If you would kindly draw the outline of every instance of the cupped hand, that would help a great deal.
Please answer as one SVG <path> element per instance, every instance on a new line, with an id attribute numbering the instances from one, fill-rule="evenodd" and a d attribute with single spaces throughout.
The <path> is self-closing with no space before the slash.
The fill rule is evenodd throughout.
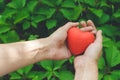
<path id="1" fill-rule="evenodd" d="M 89 25 L 89 26 L 93 26 L 94 30 L 92 31 L 90 31 L 96 35 L 96 38 L 94 42 L 88 46 L 88 47 L 84 53 L 85 54 L 75 57 L 74 63 L 75 69 L 80 67 L 81 66 L 82 66 L 86 63 L 96 63 L 97 65 L 97 62 L 100 57 L 102 53 L 101 50 L 102 52 L 102 31 L 100 30 L 97 31 L 94 24 L 90 19 L 89 21 L 86 22 L 88 23 L 82 22 L 82 24 L 85 28 L 86 27 Z"/>
<path id="2" fill-rule="evenodd" d="M 67 23 L 63 26 L 58 29 L 52 34 L 48 37 L 48 40 L 51 45 L 50 46 L 50 54 L 49 52 L 50 56 L 49 54 L 49 59 L 52 59 L 57 60 L 70 58 L 71 54 L 67 46 L 66 40 L 67 38 L 67 31 L 72 27 L 76 27 L 80 24 L 77 22 L 69 22 Z M 81 24 L 81 26 L 84 27 L 80 29 L 83 31 L 92 31 L 95 29 L 91 26 L 85 27 Z"/>

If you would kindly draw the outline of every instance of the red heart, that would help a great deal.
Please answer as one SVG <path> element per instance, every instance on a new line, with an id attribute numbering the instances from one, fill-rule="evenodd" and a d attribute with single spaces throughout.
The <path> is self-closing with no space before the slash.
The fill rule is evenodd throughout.
<path id="1" fill-rule="evenodd" d="M 79 29 L 80 28 L 74 27 L 72 29 L 71 27 L 68 31 L 68 40 L 67 38 L 68 47 L 73 55 L 78 55 L 83 53 L 89 45 L 90 44 L 93 42 L 94 42 L 95 38 L 93 34 L 89 32 L 84 32 Z"/>

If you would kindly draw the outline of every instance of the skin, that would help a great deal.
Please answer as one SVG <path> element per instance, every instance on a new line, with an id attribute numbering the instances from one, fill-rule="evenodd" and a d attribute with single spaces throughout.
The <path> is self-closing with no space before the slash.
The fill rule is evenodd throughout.
<path id="1" fill-rule="evenodd" d="M 52 34 L 48 37 L 34 40 L 30 41 L 20 42 L 5 44 L 0 44 L 0 76 L 2 76 L 14 71 L 25 66 L 30 65 L 28 64 L 33 64 L 40 61 L 48 59 L 51 60 L 57 60 L 66 59 L 71 57 L 71 54 L 68 48 L 67 47 L 66 42 L 67 36 L 67 32 L 70 28 L 74 26 L 78 26 L 80 24 L 78 23 L 68 22 L 68 23 L 58 29 Z M 101 31 L 99 31 L 97 32 L 95 27 L 91 20 L 86 23 L 85 22 L 81 22 L 81 26 L 84 27 L 80 29 L 83 31 L 89 31 L 96 35 L 96 39 L 94 43 L 90 45 L 83 56 L 77 56 L 75 59 L 74 64 L 76 73 L 75 74 L 75 80 L 97 80 L 98 71 L 97 68 L 97 59 L 98 61 L 99 57 L 101 54 L 100 52 L 102 44 L 98 42 L 102 42 L 101 39 Z M 90 69 L 92 70 L 89 70 Z"/>
<path id="2" fill-rule="evenodd" d="M 53 60 L 58 60 L 70 58 L 71 54 L 66 44 L 67 34 L 68 29 L 69 29 L 74 26 L 78 26 L 79 25 L 78 21 L 77 23 L 69 22 L 68 23 L 61 27 L 48 37 L 30 41 L 20 42 L 5 44 L 0 44 L 0 76 L 2 76 L 9 73 L 14 71 L 25 66 L 30 65 L 28 64 L 33 64 L 39 61 L 46 60 L 46 59 Z M 84 28 L 80 28 L 84 31 L 90 31 L 94 29 L 91 27 L 86 27 Z"/>
<path id="3" fill-rule="evenodd" d="M 98 80 L 98 70 L 97 65 L 99 57 L 100 59 L 102 48 L 102 32 L 101 30 L 97 31 L 96 30 L 95 26 L 92 21 L 88 20 L 90 21 L 87 21 L 87 23 L 83 22 L 80 22 L 83 24 L 80 24 L 84 26 L 82 27 L 93 26 L 94 30 L 90 31 L 96 35 L 96 41 L 95 39 L 94 43 L 90 44 L 90 45 L 86 50 L 84 54 L 85 55 L 75 57 L 74 62 L 75 72 L 75 76 L 74 80 Z"/>

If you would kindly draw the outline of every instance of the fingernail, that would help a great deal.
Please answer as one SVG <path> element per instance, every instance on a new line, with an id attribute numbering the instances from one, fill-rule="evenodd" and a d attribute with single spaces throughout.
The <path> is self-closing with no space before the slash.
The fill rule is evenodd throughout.
<path id="1" fill-rule="evenodd" d="M 83 21 L 79 22 L 82 24 L 85 22 Z"/>
<path id="2" fill-rule="evenodd" d="M 102 33 L 102 30 L 99 30 L 100 33 Z"/>
<path id="3" fill-rule="evenodd" d="M 88 22 L 91 22 L 91 20 L 88 20 Z"/>

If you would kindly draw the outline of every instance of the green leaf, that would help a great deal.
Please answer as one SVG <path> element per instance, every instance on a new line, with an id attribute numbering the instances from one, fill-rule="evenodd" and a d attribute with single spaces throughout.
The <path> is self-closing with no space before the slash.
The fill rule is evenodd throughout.
<path id="1" fill-rule="evenodd" d="M 76 7 L 75 2 L 74 4 L 74 0 L 64 0 L 64 1 L 61 6 L 61 7 L 68 8 L 72 8 Z"/>
<path id="2" fill-rule="evenodd" d="M 0 35 L 0 39 L 3 43 L 7 43 L 6 36 L 1 34 Z"/>
<path id="3" fill-rule="evenodd" d="M 4 15 L 0 15 L 0 26 L 2 26 L 6 24 L 5 19 L 6 18 L 2 16 Z"/>
<path id="4" fill-rule="evenodd" d="M 0 0 L 0 3 L 3 3 L 4 1 L 5 0 Z"/>
<path id="5" fill-rule="evenodd" d="M 46 25 L 48 29 L 51 29 L 57 25 L 57 21 L 55 20 L 49 19 L 51 20 L 47 20 Z"/>
<path id="6" fill-rule="evenodd" d="M 13 2 L 8 3 L 7 6 L 14 9 L 17 9 L 17 4 L 14 3 L 16 2 L 11 1 Z"/>
<path id="7" fill-rule="evenodd" d="M 15 73 L 11 73 L 10 76 L 10 80 L 18 80 L 22 78 L 21 75 L 17 74 L 19 73 L 13 72 Z"/>
<path id="8" fill-rule="evenodd" d="M 51 80 L 56 80 L 56 78 L 54 77 L 52 77 Z"/>
<path id="9" fill-rule="evenodd" d="M 26 2 L 26 0 L 15 0 L 16 2 L 17 4 L 18 2 L 17 6 L 21 8 L 25 6 Z"/>
<path id="10" fill-rule="evenodd" d="M 114 44 L 115 44 L 110 38 L 103 36 L 103 46 L 105 47 L 109 47 L 113 45 Z"/>
<path id="11" fill-rule="evenodd" d="M 59 72 L 57 71 L 55 71 L 53 72 L 56 77 L 59 77 Z"/>
<path id="12" fill-rule="evenodd" d="M 29 3 L 27 5 L 28 10 L 31 12 L 33 12 L 38 3 L 38 1 L 29 1 Z"/>
<path id="13" fill-rule="evenodd" d="M 102 7 L 109 7 L 109 6 L 105 0 L 103 0 L 99 2 L 101 8 Z"/>
<path id="14" fill-rule="evenodd" d="M 119 55 L 120 51 L 116 48 L 118 47 L 114 46 L 114 43 L 113 45 L 105 49 L 106 59 L 109 66 L 111 67 L 115 66 L 120 63 L 120 57 L 119 59 L 120 55 L 120 53 Z"/>
<path id="15" fill-rule="evenodd" d="M 97 1 L 94 0 L 84 0 L 84 2 L 91 6 L 95 6 L 95 2 Z"/>
<path id="16" fill-rule="evenodd" d="M 47 17 L 43 15 L 36 15 L 38 16 L 33 16 L 31 17 L 32 21 L 38 23 L 47 19 Z"/>
<path id="17" fill-rule="evenodd" d="M 32 27 L 37 28 L 37 23 L 34 21 L 31 23 Z"/>
<path id="18" fill-rule="evenodd" d="M 2 34 L 0 37 L 3 42 L 6 43 L 19 41 L 19 37 L 17 33 L 15 33 L 17 32 L 13 30 L 6 33 L 7 34 Z"/>
<path id="19" fill-rule="evenodd" d="M 18 9 L 23 8 L 25 6 L 26 2 L 26 0 L 12 0 L 12 2 L 8 3 L 7 6 L 11 8 Z"/>
<path id="20" fill-rule="evenodd" d="M 105 76 L 104 76 L 103 80 L 116 80 L 112 78 L 111 75 L 107 75 Z"/>
<path id="21" fill-rule="evenodd" d="M 73 11 L 75 9 L 60 9 L 60 11 L 63 15 L 63 16 L 69 20 L 71 20 L 71 15 L 72 17 Z"/>
<path id="22" fill-rule="evenodd" d="M 74 76 L 71 71 L 60 71 L 59 74 L 59 79 L 62 80 L 73 80 L 74 78 Z"/>
<path id="23" fill-rule="evenodd" d="M 41 72 L 36 71 L 32 71 L 28 74 L 28 78 L 32 79 L 33 80 L 42 80 L 46 77 L 47 77 L 46 73 L 41 71 Z"/>
<path id="24" fill-rule="evenodd" d="M 87 21 L 89 19 L 93 21 L 94 23 L 98 23 L 99 17 L 92 13 L 93 12 L 88 11 L 86 17 L 88 18 L 86 19 L 85 17 L 85 21 Z M 84 15 L 84 14 L 85 13 L 81 14 Z"/>
<path id="25" fill-rule="evenodd" d="M 56 1 L 55 5 L 56 3 L 56 6 L 61 6 L 61 5 L 63 1 L 64 0 L 55 0 Z M 52 1 L 53 1 L 53 0 L 52 0 Z"/>
<path id="26" fill-rule="evenodd" d="M 15 17 L 14 24 L 16 24 L 27 18 L 29 15 L 29 13 L 28 12 L 23 10 L 23 11 L 18 12 L 16 16 Z"/>
<path id="27" fill-rule="evenodd" d="M 46 60 L 41 62 L 40 61 L 40 65 L 45 69 L 49 71 L 51 71 L 53 68 L 53 61 L 51 60 Z"/>
<path id="28" fill-rule="evenodd" d="M 112 75 L 108 75 L 104 76 L 104 80 L 119 80 L 120 78 L 120 74 L 119 76 L 120 71 L 118 70 L 119 71 L 114 71 L 110 74 Z"/>
<path id="29" fill-rule="evenodd" d="M 101 9 L 90 8 L 89 10 L 95 15 L 100 18 L 101 18 L 103 14 L 103 10 Z"/>
<path id="30" fill-rule="evenodd" d="M 32 70 L 33 66 L 34 65 L 30 65 L 23 68 L 25 74 L 27 74 Z"/>
<path id="31" fill-rule="evenodd" d="M 21 69 L 18 69 L 17 71 L 19 75 L 23 75 L 24 73 L 25 72 Z"/>
<path id="32" fill-rule="evenodd" d="M 118 0 L 107 0 L 113 3 L 120 3 L 120 1 Z"/>
<path id="33" fill-rule="evenodd" d="M 105 66 L 105 62 L 103 57 L 101 57 L 98 62 L 98 68 L 102 70 Z"/>
<path id="34" fill-rule="evenodd" d="M 54 70 L 56 70 L 62 67 L 62 65 L 67 61 L 65 60 L 56 60 L 58 61 L 53 61 L 54 65 Z"/>
<path id="35" fill-rule="evenodd" d="M 17 13 L 17 10 L 13 9 L 11 9 L 7 8 L 3 13 L 3 15 L 6 19 L 7 18 L 11 17 Z"/>
<path id="36" fill-rule="evenodd" d="M 76 6 L 73 11 L 73 13 L 71 17 L 72 20 L 77 20 L 79 18 L 82 11 L 82 6 Z"/>
<path id="37" fill-rule="evenodd" d="M 23 30 L 29 29 L 30 27 L 30 22 L 26 21 L 23 23 Z"/>
<path id="38" fill-rule="evenodd" d="M 120 80 L 120 70 L 115 70 L 113 71 L 112 71 L 111 75 L 113 76 L 114 80 Z"/>
<path id="39" fill-rule="evenodd" d="M 102 80 L 103 76 L 104 76 L 103 73 L 99 72 L 99 75 L 98 80 Z"/>
<path id="40" fill-rule="evenodd" d="M 98 24 L 104 24 L 109 21 L 110 17 L 109 15 L 104 13 L 101 17 L 101 19 L 100 17 L 98 22 L 100 23 Z"/>
<path id="41" fill-rule="evenodd" d="M 64 0 L 42 0 L 41 3 L 45 5 L 46 7 L 46 5 L 50 7 L 58 7 L 62 4 L 60 3 Z"/>
<path id="42" fill-rule="evenodd" d="M 47 76 L 47 80 L 51 80 L 52 76 L 53 76 L 53 72 L 48 72 Z"/>
<path id="43" fill-rule="evenodd" d="M 0 34 L 3 33 L 4 33 L 10 30 L 11 29 L 10 26 L 0 26 Z"/>
<path id="44" fill-rule="evenodd" d="M 95 2 L 97 1 L 93 0 L 78 0 L 78 1 L 86 4 L 91 6 L 95 6 Z"/>
<path id="45" fill-rule="evenodd" d="M 120 42 L 119 40 L 116 44 L 117 47 L 120 48 Z"/>
<path id="46" fill-rule="evenodd" d="M 54 5 L 52 1 L 56 1 L 54 0 L 41 0 L 42 4 L 45 4 L 51 7 L 54 7 Z"/>
<path id="47" fill-rule="evenodd" d="M 117 34 L 115 33 L 119 31 L 118 30 L 116 26 L 106 25 L 104 25 L 98 28 L 101 29 L 104 35 L 106 35 L 112 38 Z"/>
<path id="48" fill-rule="evenodd" d="M 120 18 L 120 9 L 118 9 L 113 15 L 113 17 L 118 18 Z"/>
<path id="49" fill-rule="evenodd" d="M 0 10 L 4 9 L 5 6 L 3 5 L 5 5 L 5 1 L 4 0 L 0 0 Z"/>
<path id="50" fill-rule="evenodd" d="M 72 64 L 74 61 L 74 56 L 73 56 L 69 58 L 69 62 Z"/>
<path id="51" fill-rule="evenodd" d="M 56 10 L 53 8 L 43 7 L 45 8 L 39 8 L 35 13 L 39 15 L 43 15 L 44 16 L 48 19 L 52 17 Z"/>
<path id="52" fill-rule="evenodd" d="M 24 74 L 28 74 L 31 70 L 33 67 L 33 65 L 28 65 L 30 66 L 27 66 L 21 69 L 17 70 L 18 73 L 22 75 Z"/>
<path id="53" fill-rule="evenodd" d="M 40 36 L 36 35 L 30 35 L 28 39 L 29 40 L 34 40 L 38 38 Z"/>

